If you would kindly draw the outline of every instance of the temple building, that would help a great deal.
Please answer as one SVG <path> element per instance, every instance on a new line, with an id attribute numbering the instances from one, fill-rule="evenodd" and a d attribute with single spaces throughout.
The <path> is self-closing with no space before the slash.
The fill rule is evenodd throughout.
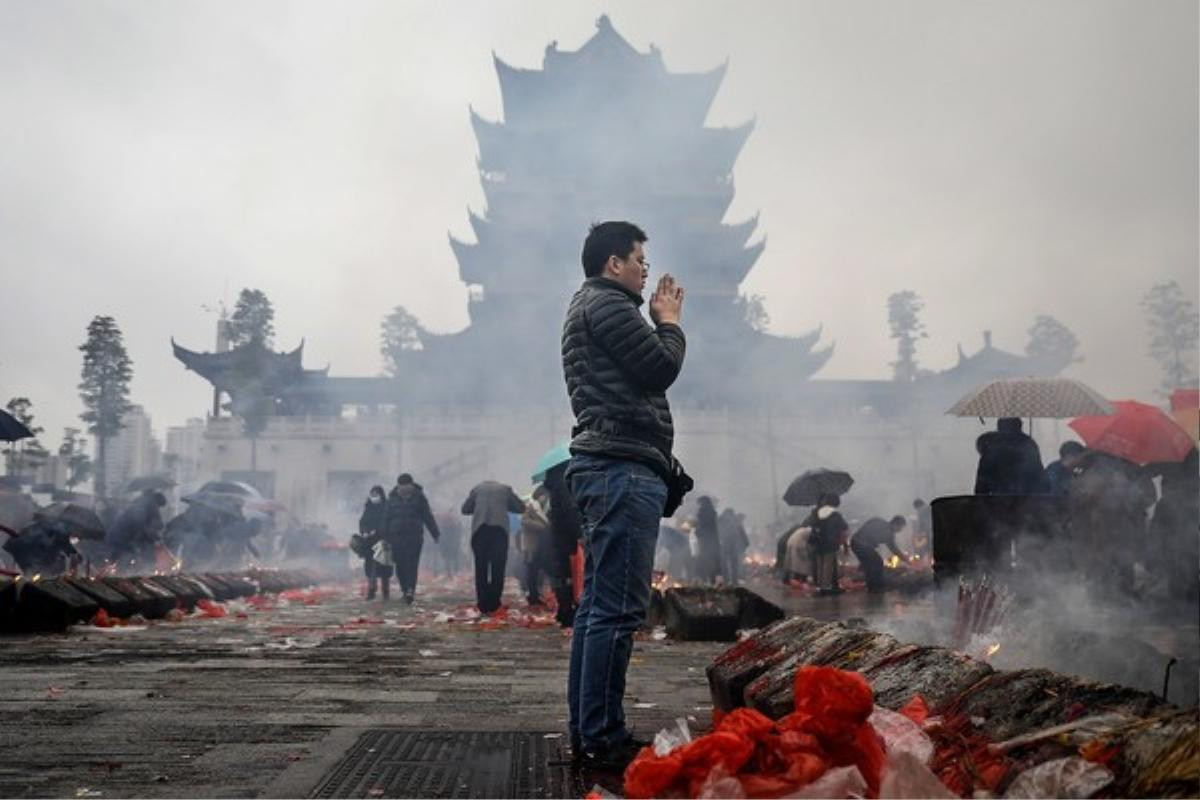
<path id="1" fill-rule="evenodd" d="M 875 514 L 903 512 L 913 499 L 971 488 L 979 422 L 945 418 L 945 409 L 974 386 L 998 377 L 1055 373 L 1062 367 L 997 350 L 986 333 L 982 349 L 968 356 L 960 347 L 956 366 L 909 381 L 813 379 L 832 354 L 817 329 L 799 338 L 772 336 L 755 324 L 752 306 L 738 288 L 765 248 L 765 239 L 755 239 L 756 219 L 725 221 L 734 194 L 733 167 L 754 123 L 724 129 L 704 125 L 726 67 L 693 74 L 669 72 L 657 47 L 640 53 L 601 16 L 595 34 L 575 52 L 547 46 L 540 69 L 522 69 L 495 58 L 504 120 L 488 121 L 471 111 L 486 209 L 468 216 L 476 242 L 449 239 L 463 281 L 471 287 L 470 326 L 451 335 L 420 334 L 420 347 L 400 352 L 392 377 L 338 377 L 303 366 L 303 345 L 279 354 L 255 344 L 201 354 L 173 343 L 175 358 L 211 384 L 214 398 L 200 458 L 202 475 L 251 481 L 304 516 L 334 515 L 348 526 L 371 483 L 392 484 L 398 471 L 412 472 L 438 505 L 456 507 L 472 484 L 489 476 L 522 486 L 539 454 L 569 437 L 572 420 L 561 373 L 560 330 L 568 300 L 583 279 L 579 253 L 590 222 L 626 218 L 646 229 L 652 281 L 669 271 L 686 287 L 687 363 L 669 396 L 676 416 L 677 452 L 705 491 L 763 521 L 780 516 L 782 492 L 793 475 L 813 466 L 841 467 L 857 476 L 855 495 Z M 618 124 L 596 124 L 602 115 Z"/>
<path id="2" fill-rule="evenodd" d="M 801 381 L 816 372 L 830 356 L 830 347 L 815 349 L 819 332 L 796 338 L 775 337 L 754 329 L 738 288 L 765 248 L 765 239 L 754 240 L 757 218 L 725 222 L 734 194 L 733 167 L 754 126 L 705 127 L 705 119 L 725 74 L 724 65 L 703 73 L 670 73 L 657 47 L 641 53 L 616 32 L 607 16 L 601 16 L 594 36 L 576 51 L 561 51 L 554 42 L 546 48 L 541 69 L 521 69 L 494 58 L 502 99 L 503 121 L 487 121 L 471 110 L 486 210 L 468 215 L 476 243 L 449 238 L 464 283 L 474 287 L 469 327 L 457 334 L 424 337 L 422 350 L 409 351 L 402 367 L 415 402 L 562 404 L 563 392 L 558 352 L 563 310 L 583 279 L 579 253 L 590 223 L 608 219 L 633 220 L 647 232 L 652 285 L 663 272 L 671 272 L 686 287 L 689 364 L 675 390 L 675 403 L 698 406 L 743 405 L 760 397 L 752 377 L 769 372 Z"/>

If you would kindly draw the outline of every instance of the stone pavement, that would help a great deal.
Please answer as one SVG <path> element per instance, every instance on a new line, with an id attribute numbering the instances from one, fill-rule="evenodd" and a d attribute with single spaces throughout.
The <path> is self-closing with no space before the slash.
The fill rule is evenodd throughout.
<path id="1" fill-rule="evenodd" d="M 10 636 L 0 639 L 0 712 L 4 721 L 0 755 L 0 797 L 204 797 L 307 796 L 365 731 L 384 728 L 457 731 L 530 731 L 566 745 L 564 691 L 569 640 L 557 627 L 483 626 L 477 620 L 447 621 L 445 616 L 471 602 L 466 580 L 426 587 L 416 605 L 366 603 L 353 585 L 301 598 L 265 610 L 230 603 L 226 618 L 189 617 L 180 622 L 107 629 L 79 626 L 63 634 Z M 647 639 L 637 642 L 629 675 L 626 710 L 634 730 L 649 737 L 678 717 L 694 717 L 701 728 L 712 719 L 704 668 L 726 645 Z M 515 610 L 523 608 L 513 584 L 505 601 Z"/>

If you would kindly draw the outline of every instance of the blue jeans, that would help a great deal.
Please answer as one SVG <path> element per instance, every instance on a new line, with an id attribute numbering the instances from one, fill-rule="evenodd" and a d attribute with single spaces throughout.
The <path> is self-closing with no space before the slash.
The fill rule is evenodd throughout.
<path id="1" fill-rule="evenodd" d="M 575 456 L 565 476 L 582 517 L 585 560 L 583 591 L 574 622 L 568 681 L 569 728 L 572 747 L 593 753 L 621 744 L 629 738 L 622 704 L 634 632 L 644 623 L 651 594 L 652 567 L 661 516 L 667 499 L 667 485 L 650 468 L 634 462 L 590 456 Z"/>

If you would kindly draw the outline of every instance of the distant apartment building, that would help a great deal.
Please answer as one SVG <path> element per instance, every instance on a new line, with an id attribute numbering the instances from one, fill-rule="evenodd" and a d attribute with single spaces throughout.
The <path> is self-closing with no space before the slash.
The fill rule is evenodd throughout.
<path id="1" fill-rule="evenodd" d="M 200 418 L 189 418 L 184 425 L 168 427 L 166 434 L 166 444 L 163 457 L 163 469 L 170 474 L 180 488 L 185 493 L 199 486 L 207 477 L 201 473 L 204 447 L 205 420 Z"/>
<path id="2" fill-rule="evenodd" d="M 161 446 L 153 433 L 151 419 L 142 406 L 135 405 L 122 418 L 122 428 L 106 442 L 105 464 L 107 488 L 110 493 L 119 492 L 132 478 L 153 474 L 159 470 L 161 465 Z"/>

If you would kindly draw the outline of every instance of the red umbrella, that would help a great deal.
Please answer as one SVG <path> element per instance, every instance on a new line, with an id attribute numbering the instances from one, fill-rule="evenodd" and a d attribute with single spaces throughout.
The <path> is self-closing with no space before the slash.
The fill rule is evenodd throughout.
<path id="1" fill-rule="evenodd" d="M 1166 461 L 1181 461 L 1194 446 L 1191 436 L 1158 407 L 1134 401 L 1113 401 L 1114 414 L 1105 416 L 1085 416 L 1074 419 L 1069 424 L 1083 439 L 1087 447 L 1139 463 Z"/>

